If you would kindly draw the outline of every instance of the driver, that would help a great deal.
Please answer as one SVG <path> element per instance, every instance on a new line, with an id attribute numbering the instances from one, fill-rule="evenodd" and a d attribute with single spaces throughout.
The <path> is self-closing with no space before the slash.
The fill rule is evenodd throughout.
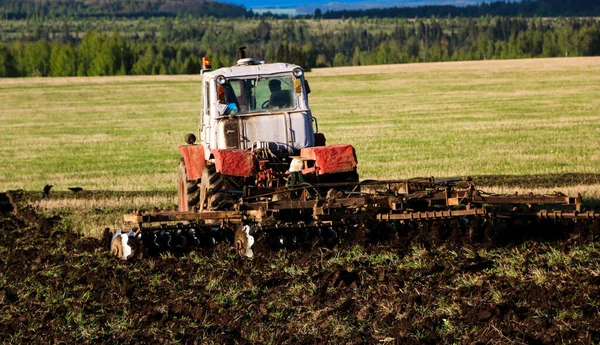
<path id="1" fill-rule="evenodd" d="M 281 108 L 287 107 L 291 106 L 292 101 L 291 99 L 291 95 L 289 90 L 281 90 L 281 80 L 277 79 L 273 79 L 268 82 L 269 87 L 271 94 L 269 102 L 270 106 L 273 106 Z"/>
<path id="2" fill-rule="evenodd" d="M 268 82 L 268 85 L 272 95 L 275 91 L 280 91 L 281 89 L 281 81 L 278 79 L 273 79 Z"/>

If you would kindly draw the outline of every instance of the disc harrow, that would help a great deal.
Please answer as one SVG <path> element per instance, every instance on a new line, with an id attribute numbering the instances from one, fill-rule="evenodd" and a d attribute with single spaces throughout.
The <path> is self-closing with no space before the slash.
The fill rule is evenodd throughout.
<path id="1" fill-rule="evenodd" d="M 422 179 L 374 181 L 317 184 L 302 183 L 291 187 L 248 189 L 222 192 L 241 196 L 229 209 L 174 212 L 141 212 L 125 215 L 125 221 L 130 229 L 126 234 L 120 229 L 112 232 L 112 253 L 126 260 L 142 252 L 151 255 L 167 251 L 184 252 L 197 248 L 211 248 L 220 243 L 231 244 L 240 255 L 251 257 L 255 255 L 253 248 L 257 243 L 273 249 L 307 250 L 316 246 L 334 247 L 342 238 L 363 237 L 377 242 L 395 237 L 405 239 L 431 236 L 442 241 L 450 239 L 464 239 L 469 242 L 505 243 L 527 237 L 553 233 L 565 223 L 588 221 L 598 223 L 600 213 L 582 210 L 582 196 L 570 197 L 558 192 L 550 195 L 526 194 L 490 194 L 477 189 L 470 178 L 436 181 L 433 177 Z"/>

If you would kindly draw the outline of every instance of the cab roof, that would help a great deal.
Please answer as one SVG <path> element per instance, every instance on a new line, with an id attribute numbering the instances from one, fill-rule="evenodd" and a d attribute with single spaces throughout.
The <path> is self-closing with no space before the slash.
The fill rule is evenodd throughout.
<path id="1" fill-rule="evenodd" d="M 267 75 L 292 72 L 296 68 L 300 66 L 294 64 L 284 63 L 255 63 L 257 64 L 252 64 L 219 68 L 219 69 L 204 73 L 203 76 L 212 79 L 219 75 L 222 75 L 227 78 L 243 77 L 251 75 Z"/>

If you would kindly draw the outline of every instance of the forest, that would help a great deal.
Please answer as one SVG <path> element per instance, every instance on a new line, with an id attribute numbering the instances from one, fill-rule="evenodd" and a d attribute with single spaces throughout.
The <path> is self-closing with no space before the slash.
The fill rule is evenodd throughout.
<path id="1" fill-rule="evenodd" d="M 400 15 L 392 18 L 378 18 L 376 13 L 369 13 L 373 18 L 349 15 L 340 19 L 326 19 L 331 13 L 316 13 L 311 17 L 281 18 L 254 15 L 242 7 L 234 7 L 240 11 L 237 18 L 226 18 L 208 10 L 220 8 L 222 4 L 210 1 L 138 0 L 72 2 L 54 1 L 36 2 L 6 0 L 0 8 L 5 15 L 0 22 L 0 77 L 189 74 L 199 73 L 201 56 L 210 56 L 215 68 L 232 65 L 238 47 L 247 45 L 249 55 L 264 61 L 285 61 L 299 64 L 305 68 L 422 62 L 600 55 L 600 20 L 593 17 L 544 17 L 494 16 L 487 14 L 476 17 L 462 16 L 468 14 L 469 6 L 456 15 L 404 18 Z M 573 11 L 593 11 L 599 6 L 571 0 Z M 553 0 L 518 3 L 523 8 L 545 3 L 552 8 Z M 492 8 L 517 5 L 501 2 L 497 4 L 482 4 L 476 8 Z M 206 15 L 198 15 L 204 10 Z"/>
<path id="2" fill-rule="evenodd" d="M 87 31 L 85 24 L 53 21 L 10 26 L 4 21 L 0 35 L 0 77 L 49 76 L 94 76 L 117 75 L 192 74 L 199 72 L 201 56 L 211 55 L 213 67 L 232 65 L 238 47 L 247 45 L 249 56 L 268 61 L 285 61 L 298 64 L 306 68 L 420 62 L 600 55 L 600 21 L 596 19 L 534 19 L 499 17 L 483 17 L 475 19 L 466 18 L 396 19 L 351 19 L 335 22 L 291 19 L 281 20 L 246 20 L 241 24 L 232 20 L 214 19 L 198 20 L 194 19 L 180 20 L 164 18 L 158 21 L 139 19 L 134 23 L 130 21 L 102 21 L 86 25 L 97 29 Z"/>
<path id="3" fill-rule="evenodd" d="M 6 20 L 15 19 L 65 18 L 110 17 L 139 18 L 186 16 L 190 15 L 195 17 L 212 16 L 222 18 L 236 18 L 253 14 L 243 7 L 223 2 L 208 0 L 100 0 L 46 0 L 42 1 L 36 0 L 1 0 L 0 5 L 0 12 Z"/>

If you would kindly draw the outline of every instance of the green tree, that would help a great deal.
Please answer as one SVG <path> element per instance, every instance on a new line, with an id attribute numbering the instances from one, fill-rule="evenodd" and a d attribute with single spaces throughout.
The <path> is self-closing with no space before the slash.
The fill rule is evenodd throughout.
<path id="1" fill-rule="evenodd" d="M 545 57 L 556 57 L 561 55 L 557 44 L 555 32 L 549 31 L 548 31 L 544 33 L 544 37 L 543 42 L 542 51 L 541 55 Z"/>
<path id="2" fill-rule="evenodd" d="M 50 60 L 51 50 L 50 46 L 47 41 L 41 40 L 33 44 L 26 45 L 24 52 L 25 69 L 28 76 L 48 76 L 50 73 Z"/>
<path id="3" fill-rule="evenodd" d="M 411 60 L 409 62 L 415 61 L 416 59 L 419 55 L 420 50 L 420 46 L 418 41 L 415 36 L 411 36 L 407 41 L 404 48 L 409 60 Z"/>
<path id="4" fill-rule="evenodd" d="M 154 47 L 150 45 L 148 45 L 144 53 L 140 59 L 135 62 L 132 68 L 132 74 L 143 75 L 148 75 L 157 74 L 160 67 Z"/>
<path id="5" fill-rule="evenodd" d="M 185 74 L 197 74 L 200 72 L 201 66 L 200 58 L 194 55 L 187 57 L 183 64 L 182 69 L 182 73 Z"/>
<path id="6" fill-rule="evenodd" d="M 316 19 L 321 19 L 322 17 L 322 12 L 320 8 L 317 8 L 314 12 L 313 18 Z"/>
<path id="7" fill-rule="evenodd" d="M 54 44 L 51 49 L 50 66 L 50 74 L 53 76 L 72 76 L 77 75 L 77 61 L 76 52 L 70 44 L 62 45 L 64 44 Z"/>
<path id="8" fill-rule="evenodd" d="M 600 29 L 597 24 L 596 26 L 586 26 L 580 33 L 581 37 L 580 41 L 582 54 L 588 56 L 600 55 Z"/>
<path id="9" fill-rule="evenodd" d="M 4 44 L 0 44 L 0 77 L 15 77 L 19 76 L 18 72 L 15 66 L 14 58 L 9 48 Z"/>
<path id="10" fill-rule="evenodd" d="M 375 59 L 375 63 L 378 64 L 386 64 L 391 63 L 392 57 L 391 59 L 389 44 L 386 42 L 382 42 L 379 47 L 376 54 Z"/>
<path id="11" fill-rule="evenodd" d="M 337 53 L 334 58 L 333 62 L 333 66 L 337 67 L 341 66 L 345 66 L 348 65 L 348 59 L 345 55 L 341 53 Z"/>
<path id="12" fill-rule="evenodd" d="M 101 39 L 100 35 L 95 32 L 88 32 L 83 39 L 77 51 L 78 58 L 77 63 L 78 61 L 77 75 L 82 76 L 95 75 L 94 72 L 90 70 L 93 61 L 100 50 L 101 44 Z"/>

